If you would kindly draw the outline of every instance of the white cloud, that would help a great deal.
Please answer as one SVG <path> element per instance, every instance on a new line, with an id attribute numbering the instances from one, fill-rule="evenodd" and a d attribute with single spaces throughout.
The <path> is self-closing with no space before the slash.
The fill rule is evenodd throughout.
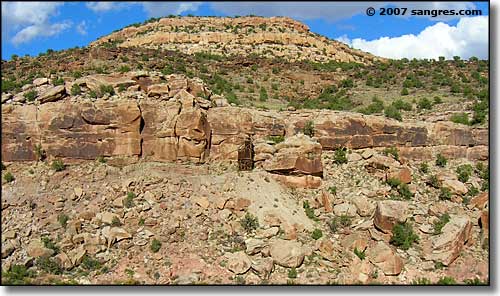
<path id="1" fill-rule="evenodd" d="M 83 21 L 79 23 L 76 27 L 76 31 L 81 35 L 87 35 L 87 26 L 86 21 Z"/>
<path id="2" fill-rule="evenodd" d="M 17 45 L 28 42 L 35 38 L 40 36 L 47 37 L 54 36 L 67 29 L 73 24 L 69 21 L 64 21 L 57 23 L 50 23 L 50 18 L 58 14 L 58 8 L 64 3 L 56 2 L 2 2 L 2 33 L 9 37 L 13 34 L 11 41 L 14 45 Z"/>
<path id="3" fill-rule="evenodd" d="M 100 1 L 98 2 L 90 2 L 86 3 L 86 7 L 96 13 L 101 13 L 116 10 L 114 11 L 119 10 L 127 8 L 131 6 L 131 5 L 138 4 L 137 2 L 130 2 L 126 3 L 120 2 L 108 2 Z"/>
<path id="4" fill-rule="evenodd" d="M 48 37 L 56 35 L 65 30 L 71 27 L 71 22 L 62 22 L 64 23 L 46 24 L 37 24 L 26 27 L 17 33 L 12 39 L 13 44 L 17 45 L 31 41 L 33 38 L 41 36 Z"/>
<path id="5" fill-rule="evenodd" d="M 164 2 L 156 1 L 154 2 L 141 2 L 144 10 L 145 10 L 149 17 L 157 17 L 166 16 L 170 14 L 174 14 L 176 15 L 180 14 L 184 12 L 192 11 L 196 11 L 203 2 Z"/>
<path id="6" fill-rule="evenodd" d="M 227 15 L 247 15 L 252 14 L 262 16 L 287 16 L 301 20 L 316 19 L 323 18 L 327 21 L 332 22 L 349 18 L 358 14 L 365 14 L 368 7 L 372 7 L 376 9 L 390 5 L 408 8 L 408 12 L 412 9 L 447 9 L 449 10 L 472 9 L 476 6 L 471 2 L 371 2 L 353 1 L 351 2 L 236 2 L 212 2 L 211 7 L 215 10 L 223 13 Z M 415 16 L 428 18 L 435 21 L 442 20 L 448 20 L 458 18 L 458 16 L 449 16 L 433 18 L 429 16 Z M 408 18 L 409 13 L 405 14 Z"/>
<path id="7" fill-rule="evenodd" d="M 453 26 L 440 22 L 426 28 L 417 35 L 411 34 L 404 35 L 397 37 L 383 37 L 369 41 L 359 38 L 351 40 L 345 35 L 336 39 L 348 44 L 354 48 L 369 52 L 375 55 L 388 58 L 437 58 L 442 55 L 449 59 L 456 55 L 466 59 L 472 56 L 488 59 L 488 16 L 479 16 L 475 17 L 461 18 L 457 25 Z"/>

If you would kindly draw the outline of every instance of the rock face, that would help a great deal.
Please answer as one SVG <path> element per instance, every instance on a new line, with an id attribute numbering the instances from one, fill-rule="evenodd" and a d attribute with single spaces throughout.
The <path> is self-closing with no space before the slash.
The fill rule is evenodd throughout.
<path id="1" fill-rule="evenodd" d="M 342 43 L 311 33 L 306 25 L 287 17 L 273 17 L 269 18 L 255 17 L 223 18 L 200 17 L 179 18 L 163 18 L 156 22 L 149 23 L 138 27 L 129 27 L 101 38 L 90 44 L 92 46 L 114 41 L 121 47 L 132 47 L 136 46 L 156 48 L 158 46 L 168 49 L 176 48 L 187 54 L 201 52 L 224 53 L 219 45 L 224 45 L 225 52 L 231 54 L 245 54 L 251 52 L 270 57 L 279 56 L 291 60 L 300 60 L 304 59 L 322 61 L 333 60 L 347 62 L 354 62 L 369 63 L 378 59 L 370 54 L 350 48 Z M 282 52 L 276 49 L 275 45 L 285 46 L 286 51 Z M 228 31 L 229 27 L 234 29 Z"/>
<path id="2" fill-rule="evenodd" d="M 377 202 L 374 220 L 374 225 L 381 230 L 386 233 L 392 232 L 393 226 L 399 222 L 402 223 L 406 221 L 407 217 L 407 208 L 408 206 L 406 202 L 389 200 L 385 200 Z"/>
<path id="3" fill-rule="evenodd" d="M 150 74 L 131 72 L 124 76 L 97 74 L 78 79 L 74 82 L 89 90 L 105 85 L 116 88 L 122 86 L 135 87 L 139 93 L 133 94 L 148 98 L 138 102 L 134 99 L 111 98 L 80 102 L 66 100 L 53 102 L 67 95 L 63 86 L 38 86 L 48 90 L 36 99 L 43 104 L 7 105 L 2 107 L 2 157 L 4 161 L 23 161 L 36 160 L 34 145 L 40 145 L 49 157 L 84 159 L 94 159 L 99 156 L 139 156 L 158 161 L 188 160 L 196 162 L 219 160 L 237 160 L 239 147 L 250 136 L 254 144 L 255 165 L 273 173 L 286 175 L 284 182 L 308 188 L 318 188 L 317 181 L 312 181 L 311 176 L 323 176 L 321 157 L 322 151 L 345 147 L 352 149 L 386 147 L 397 147 L 401 160 L 430 160 L 439 152 L 449 158 L 464 157 L 483 160 L 488 158 L 488 144 L 487 129 L 465 127 L 438 123 L 407 122 L 403 123 L 381 117 L 325 110 L 315 111 L 260 111 L 236 107 L 212 107 L 211 93 L 199 79 L 189 79 L 182 75 L 165 76 L 154 72 Z M 404 182 L 411 182 L 411 171 L 392 158 L 379 155 L 368 157 L 366 165 L 380 169 L 389 169 L 388 176 L 398 177 Z M 301 134 L 307 122 L 314 122 L 314 137 L 310 138 Z M 459 194 L 463 194 L 465 187 L 455 182 L 449 186 Z M 271 136 L 284 137 L 285 141 L 275 145 L 267 139 Z M 468 140 L 456 140 L 461 135 Z M 197 95 L 207 96 L 209 101 Z"/>
<path id="4" fill-rule="evenodd" d="M 428 254 L 428 259 L 441 262 L 448 267 L 459 255 L 464 245 L 470 239 L 472 225 L 468 217 L 462 216 L 453 216 L 450 220 L 442 229 L 442 233 L 439 235 L 431 238 L 432 248 L 432 253 Z"/>
<path id="5" fill-rule="evenodd" d="M 275 263 L 281 266 L 291 268 L 295 267 L 299 267 L 302 263 L 304 259 L 305 253 L 301 243 L 296 241 L 289 241 L 280 239 L 275 241 L 271 243 L 270 248 L 270 254 Z"/>
<path id="6" fill-rule="evenodd" d="M 321 157 L 322 148 L 320 144 L 311 140 L 307 135 L 298 135 L 288 138 L 283 142 L 276 145 L 276 151 L 273 157 L 263 163 L 263 168 L 269 172 L 293 175 L 308 175 L 323 176 L 323 171 Z"/>
<path id="7" fill-rule="evenodd" d="M 392 276 L 400 274 L 404 265 L 404 263 L 400 256 L 396 254 L 394 250 L 385 242 L 379 242 L 373 247 L 368 249 L 367 255 L 371 263 L 382 269 L 385 275 Z"/>

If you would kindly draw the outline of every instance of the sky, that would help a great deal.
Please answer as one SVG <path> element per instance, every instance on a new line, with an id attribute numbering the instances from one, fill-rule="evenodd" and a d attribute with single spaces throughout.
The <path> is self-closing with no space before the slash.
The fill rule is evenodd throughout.
<path id="1" fill-rule="evenodd" d="M 460 56 L 464 59 L 474 56 L 488 60 L 488 35 L 489 11 L 487 2 L 307 2 L 146 2 L 2 2 L 2 59 L 9 60 L 14 54 L 20 56 L 35 56 L 50 49 L 59 50 L 85 46 L 96 39 L 133 23 L 142 22 L 150 18 L 170 15 L 223 16 L 247 15 L 272 16 L 288 16 L 305 23 L 314 32 L 345 43 L 352 47 L 380 56 L 390 58 L 431 58 Z M 482 16 L 412 16 L 410 11 L 423 9 L 444 9 L 458 11 L 464 9 L 472 9 L 481 10 Z M 407 8 L 405 15 L 380 15 L 380 8 Z M 375 8 L 376 14 L 369 17 L 366 12 L 369 7 Z"/>

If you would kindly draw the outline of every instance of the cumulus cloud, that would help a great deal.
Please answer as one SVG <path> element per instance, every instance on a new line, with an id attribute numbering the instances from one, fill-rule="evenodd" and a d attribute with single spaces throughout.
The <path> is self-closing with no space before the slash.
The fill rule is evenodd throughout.
<path id="1" fill-rule="evenodd" d="M 76 31 L 81 35 L 87 35 L 87 26 L 86 21 L 83 21 L 79 23 L 76 27 Z"/>
<path id="2" fill-rule="evenodd" d="M 404 35 L 397 37 L 383 37 L 369 41 L 361 38 L 351 39 L 344 35 L 336 39 L 346 43 L 354 48 L 369 52 L 375 55 L 388 58 L 437 58 L 442 55 L 449 59 L 455 56 L 459 56 L 463 58 L 467 58 L 474 56 L 485 59 L 488 58 L 488 16 L 473 17 L 461 18 L 456 26 L 451 26 L 442 22 L 440 22 L 426 28 L 417 35 L 411 34 Z"/>
<path id="3" fill-rule="evenodd" d="M 371 2 L 355 1 L 351 2 L 239 2 L 235 3 L 227 2 L 211 2 L 211 8 L 227 15 L 247 15 L 252 14 L 262 16 L 287 16 L 301 20 L 316 19 L 324 18 L 327 21 L 332 22 L 351 17 L 358 14 L 365 14 L 367 8 L 372 7 L 376 9 L 387 6 L 405 7 L 409 10 L 414 9 L 446 9 L 450 10 L 473 9 L 476 7 L 472 2 Z M 438 21 L 439 20 L 448 20 L 458 18 L 458 16 L 445 16 L 433 18 L 429 16 L 415 16 L 418 17 L 423 17 Z M 410 15 L 406 13 L 406 18 Z"/>
<path id="4" fill-rule="evenodd" d="M 64 4 L 59 2 L 2 2 L 2 33 L 6 35 L 14 34 L 11 40 L 13 44 L 17 45 L 28 42 L 39 36 L 47 37 L 54 36 L 71 27 L 71 21 L 65 21 L 57 23 L 50 23 L 50 18 L 58 13 L 57 8 Z"/>
<path id="5" fill-rule="evenodd" d="M 157 1 L 153 2 L 142 2 L 143 7 L 147 14 L 151 17 L 157 17 L 166 16 L 170 14 L 174 14 L 176 15 L 180 14 L 184 12 L 192 11 L 193 12 L 197 10 L 202 3 L 203 2 L 164 2 Z"/>

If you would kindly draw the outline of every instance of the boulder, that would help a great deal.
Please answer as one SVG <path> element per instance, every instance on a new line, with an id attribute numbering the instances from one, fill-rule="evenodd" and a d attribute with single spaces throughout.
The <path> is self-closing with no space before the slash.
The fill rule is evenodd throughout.
<path id="1" fill-rule="evenodd" d="M 383 271 L 385 275 L 390 276 L 394 276 L 400 274 L 404 265 L 404 263 L 400 256 L 396 254 L 392 247 L 390 247 L 386 242 L 380 241 L 373 247 L 368 248 L 367 252 L 367 256 L 370 262 L 375 265 Z"/>
<path id="2" fill-rule="evenodd" d="M 375 212 L 374 221 L 374 225 L 385 233 L 389 233 L 392 232 L 393 226 L 398 223 L 404 223 L 407 218 L 407 212 L 408 204 L 402 201 L 388 200 L 378 201 Z"/>
<path id="3" fill-rule="evenodd" d="M 430 239 L 432 246 L 432 252 L 425 257 L 429 260 L 433 260 L 438 262 L 442 262 L 445 266 L 449 266 L 460 254 L 464 245 L 470 239 L 472 225 L 468 217 L 464 216 L 452 216 L 449 222 L 443 227 L 440 235 L 434 236 Z"/>
<path id="4" fill-rule="evenodd" d="M 26 248 L 28 256 L 36 258 L 41 257 L 49 257 L 53 255 L 54 254 L 54 250 L 45 247 L 43 243 L 39 240 L 34 240 L 30 242 L 30 243 Z"/>
<path id="5" fill-rule="evenodd" d="M 346 203 L 339 204 L 334 206 L 333 210 L 336 216 L 342 216 L 355 217 L 356 215 L 356 207 L 352 204 L 348 202 Z"/>
<path id="6" fill-rule="evenodd" d="M 39 96 L 38 97 L 38 101 L 42 104 L 50 102 L 54 102 L 59 100 L 65 97 L 66 95 L 66 90 L 63 84 L 58 86 L 56 86 L 49 89 Z"/>
<path id="7" fill-rule="evenodd" d="M 471 209 L 475 207 L 481 210 L 485 209 L 487 207 L 489 200 L 489 192 L 487 191 L 485 192 L 483 192 L 471 199 L 471 200 L 468 206 Z"/>
<path id="8" fill-rule="evenodd" d="M 290 268 L 299 267 L 302 263 L 304 259 L 305 252 L 301 243 L 296 241 L 292 241 L 279 239 L 274 241 L 270 245 L 270 254 L 275 263 L 281 266 Z"/>
<path id="9" fill-rule="evenodd" d="M 6 258 L 12 254 L 15 251 L 16 247 L 10 242 L 12 241 L 6 241 L 2 243 L 2 252 L 1 257 L 2 259 Z"/>
<path id="10" fill-rule="evenodd" d="M 41 86 L 45 84 L 48 84 L 49 83 L 49 79 L 47 78 L 37 78 L 33 80 L 33 85 L 36 87 Z"/>
<path id="11" fill-rule="evenodd" d="M 238 251 L 240 252 L 233 253 L 228 256 L 227 265 L 227 269 L 236 274 L 243 274 L 247 272 L 250 268 L 252 264 L 250 258 L 242 251 Z"/>
<path id="12" fill-rule="evenodd" d="M 367 217 L 372 215 L 375 210 L 375 205 L 367 198 L 363 196 L 356 196 L 351 200 L 354 205 L 355 205 L 357 209 L 357 213 L 362 217 Z"/>
<path id="13" fill-rule="evenodd" d="M 412 173 L 411 171 L 407 166 L 400 168 L 393 168 L 388 171 L 387 175 L 387 179 L 395 179 L 399 180 L 403 183 L 409 184 L 412 180 Z"/>
<path id="14" fill-rule="evenodd" d="M 264 279 L 268 279 L 274 268 L 274 261 L 272 258 L 268 257 L 266 258 L 260 258 L 253 261 L 251 267 L 254 272 L 261 278 Z"/>
<path id="15" fill-rule="evenodd" d="M 453 179 L 446 179 L 442 181 L 442 187 L 447 188 L 451 191 L 452 194 L 456 194 L 461 195 L 466 194 L 468 191 L 467 187 L 461 182 L 457 180 Z"/>
<path id="16" fill-rule="evenodd" d="M 253 255 L 259 253 L 263 248 L 267 246 L 267 245 L 263 240 L 251 238 L 245 241 L 246 249 L 246 253 L 250 255 Z"/>
<path id="17" fill-rule="evenodd" d="M 164 84 L 153 84 L 155 85 L 150 85 L 147 89 L 147 93 L 148 97 L 155 97 L 168 96 L 169 92 L 169 88 L 168 85 Z"/>
<path id="18" fill-rule="evenodd" d="M 320 187 L 321 185 L 321 180 L 323 180 L 319 177 L 307 175 L 305 176 L 291 176 L 277 175 L 273 175 L 272 177 L 285 186 L 291 188 L 302 188 L 315 189 Z"/>

